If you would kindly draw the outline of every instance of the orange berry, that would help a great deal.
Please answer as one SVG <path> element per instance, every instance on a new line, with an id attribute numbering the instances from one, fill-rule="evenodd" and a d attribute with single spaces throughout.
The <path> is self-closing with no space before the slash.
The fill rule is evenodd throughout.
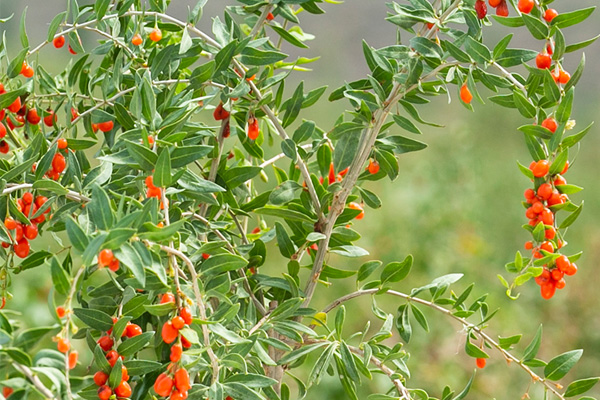
<path id="1" fill-rule="evenodd" d="M 541 286 L 541 297 L 547 300 L 553 297 L 556 287 L 550 282 L 549 282 L 542 285 Z"/>
<path id="2" fill-rule="evenodd" d="M 185 324 L 190 325 L 192 322 L 193 317 L 192 316 L 190 309 L 186 307 L 182 308 L 179 314 L 183 319 L 185 323 Z"/>
<path id="3" fill-rule="evenodd" d="M 97 342 L 101 349 L 105 351 L 109 351 L 113 348 L 114 342 L 114 341 L 110 336 L 106 335 L 99 338 Z"/>
<path id="4" fill-rule="evenodd" d="M 547 129 L 553 133 L 555 133 L 557 129 L 558 125 L 556 121 L 553 117 L 548 117 L 542 122 L 541 126 Z"/>
<path id="5" fill-rule="evenodd" d="M 16 113 L 20 110 L 22 105 L 21 102 L 21 98 L 19 97 L 17 97 L 14 101 L 8 108 L 10 112 Z"/>
<path id="6" fill-rule="evenodd" d="M 30 109 L 27 113 L 27 117 L 26 118 L 29 123 L 35 125 L 39 124 L 41 120 L 41 118 L 35 108 L 32 108 L 34 109 Z"/>
<path id="7" fill-rule="evenodd" d="M 174 382 L 177 389 L 181 392 L 185 392 L 191 388 L 189 376 L 188 371 L 184 368 L 179 368 L 175 373 L 174 378 Z"/>
<path id="8" fill-rule="evenodd" d="M 161 334 L 162 338 L 165 343 L 169 344 L 176 340 L 178 336 L 179 333 L 177 329 L 172 325 L 171 321 L 168 321 L 163 324 Z"/>
<path id="9" fill-rule="evenodd" d="M 525 249 L 530 250 L 533 248 L 533 243 L 530 241 L 525 242 L 525 246 L 524 244 Z"/>
<path id="10" fill-rule="evenodd" d="M 26 226 L 24 231 L 24 235 L 27 239 L 31 240 L 35 239 L 38 235 L 38 229 L 36 225 L 35 224 L 31 224 Z"/>
<path id="11" fill-rule="evenodd" d="M 466 83 L 464 83 L 461 88 L 460 91 L 460 96 L 463 102 L 467 104 L 470 104 L 473 98 L 473 96 L 470 91 Z"/>
<path id="12" fill-rule="evenodd" d="M 60 153 L 56 153 L 52 161 L 52 167 L 55 172 L 59 174 L 62 172 L 66 169 L 66 161 L 65 157 L 61 154 Z"/>
<path id="13" fill-rule="evenodd" d="M 544 210 L 544 206 L 542 202 L 538 201 L 534 203 L 533 204 L 531 208 L 532 210 L 535 214 L 539 214 Z M 532 216 L 531 218 L 533 218 Z"/>
<path id="14" fill-rule="evenodd" d="M 70 45 L 69 43 L 68 48 L 69 52 L 74 55 L 78 54 L 77 53 Z"/>
<path id="15" fill-rule="evenodd" d="M 550 55 L 545 52 L 541 52 L 543 53 L 539 53 L 536 57 L 536 64 L 537 68 L 542 69 L 548 69 L 551 67 L 552 59 Z"/>
<path id="16" fill-rule="evenodd" d="M 534 8 L 535 4 L 533 0 L 519 0 L 518 4 L 518 8 L 520 12 L 527 14 L 529 14 L 532 10 Z"/>
<path id="17" fill-rule="evenodd" d="M 110 350 L 106 355 L 107 360 L 111 367 L 115 367 L 114 366 L 119 358 L 120 358 L 119 354 L 114 350 Z"/>
<path id="18" fill-rule="evenodd" d="M 556 235 L 556 231 L 554 227 L 550 226 L 551 227 L 546 228 L 545 233 L 545 238 L 551 240 L 553 240 L 554 239 Z"/>
<path id="19" fill-rule="evenodd" d="M 161 298 L 160 303 L 161 304 L 169 303 L 171 302 L 175 302 L 175 296 L 171 293 L 164 293 Z"/>
<path id="20" fill-rule="evenodd" d="M 478 18 L 480 19 L 484 19 L 487 14 L 487 8 L 486 4 L 484 0 L 477 0 L 475 3 L 475 10 Z"/>
<path id="21" fill-rule="evenodd" d="M 543 183 L 543 184 L 539 186 L 537 191 L 537 195 L 544 200 L 548 200 L 551 196 L 553 192 L 553 190 L 552 185 L 551 185 L 547 183 Z"/>
<path id="22" fill-rule="evenodd" d="M 185 325 L 185 323 L 184 319 L 180 316 L 175 316 L 171 321 L 172 324 L 174 328 L 178 330 L 182 329 Z"/>
<path id="23" fill-rule="evenodd" d="M 481 369 L 483 369 L 486 365 L 486 359 L 484 358 L 477 358 L 476 361 L 476 366 Z"/>
<path id="24" fill-rule="evenodd" d="M 140 34 L 138 33 L 136 33 L 133 37 L 131 41 L 134 46 L 140 46 L 143 42 L 143 40 Z"/>
<path id="25" fill-rule="evenodd" d="M 115 393 L 118 397 L 127 398 L 131 396 L 132 392 L 132 390 L 130 386 L 127 381 L 123 380 L 115 389 Z"/>
<path id="26" fill-rule="evenodd" d="M 64 36 L 60 35 L 62 36 L 55 37 L 53 40 L 53 44 L 55 48 L 61 48 L 64 46 L 65 42 L 66 41 Z"/>
<path id="27" fill-rule="evenodd" d="M 498 7 L 502 1 L 503 0 L 488 0 L 490 6 L 494 8 Z"/>
<path id="28" fill-rule="evenodd" d="M 170 352 L 170 358 L 171 362 L 175 363 L 179 361 L 181 358 L 183 350 L 181 346 L 182 345 L 176 344 L 171 347 Z"/>
<path id="29" fill-rule="evenodd" d="M 119 270 L 120 264 L 118 259 L 115 258 L 114 257 L 108 267 L 110 271 L 116 272 Z"/>
<path id="30" fill-rule="evenodd" d="M 275 18 L 273 14 L 270 12 L 269 12 L 266 17 L 266 19 L 270 21 L 274 19 Z"/>
<path id="31" fill-rule="evenodd" d="M 360 220 L 364 218 L 364 212 L 363 207 L 359 204 L 355 202 L 350 202 L 348 205 L 349 208 L 354 210 L 358 210 L 362 211 L 355 217 L 357 220 Z"/>
<path id="32" fill-rule="evenodd" d="M 566 185 L 567 183 L 566 179 L 560 175 L 557 175 L 553 182 L 554 186 L 557 186 Z"/>
<path id="33" fill-rule="evenodd" d="M 550 9 L 545 10 L 543 18 L 548 22 L 551 22 L 557 15 L 558 17 L 558 12 L 554 9 L 550 8 Z"/>
<path id="34" fill-rule="evenodd" d="M 62 150 L 62 149 L 66 149 L 68 147 L 68 143 L 66 139 L 62 138 L 60 138 L 59 140 L 58 138 L 57 144 L 58 148 Z"/>
<path id="35" fill-rule="evenodd" d="M 568 83 L 571 77 L 571 76 L 568 72 L 561 70 L 560 69 L 559 76 L 559 81 L 561 84 L 565 84 Z"/>
<path id="36" fill-rule="evenodd" d="M 549 241 L 546 241 L 541 244 L 540 249 L 546 251 L 550 253 L 553 253 L 554 251 L 554 245 L 553 243 Z"/>
<path id="37" fill-rule="evenodd" d="M 29 243 L 26 239 L 22 238 L 22 239 L 18 240 L 17 244 L 14 247 L 14 251 L 16 255 L 20 258 L 26 258 L 28 255 L 30 251 L 30 247 Z"/>
<path id="38" fill-rule="evenodd" d="M 99 267 L 103 267 L 108 266 L 110 265 L 114 257 L 113 252 L 109 249 L 105 249 L 101 251 L 100 252 L 98 256 L 98 263 Z"/>
<path id="39" fill-rule="evenodd" d="M 12 217 L 8 216 L 9 217 L 6 217 L 4 222 L 5 226 L 8 230 L 11 230 L 16 229 L 17 225 L 17 223 Z"/>
<path id="40" fill-rule="evenodd" d="M 134 337 L 139 335 L 143 333 L 143 332 L 140 326 L 136 324 L 130 324 L 126 326 L 125 333 L 128 338 Z"/>
<path id="41" fill-rule="evenodd" d="M 568 267 L 564 270 L 564 274 L 570 276 L 575 275 L 578 269 L 576 264 L 574 263 L 570 263 Z"/>
<path id="42" fill-rule="evenodd" d="M 157 27 L 150 33 L 149 37 L 151 41 L 156 42 L 160 41 L 162 38 L 162 34 L 161 30 Z"/>
<path id="43" fill-rule="evenodd" d="M 550 165 L 548 161 L 546 160 L 539 160 L 535 165 L 532 170 L 533 174 L 535 177 L 540 178 L 544 176 L 548 173 Z"/>
<path id="44" fill-rule="evenodd" d="M 154 391 L 160 396 L 165 397 L 170 395 L 172 391 L 174 382 L 173 383 L 173 379 L 164 373 L 161 373 L 157 378 L 154 385 Z"/>
<path id="45" fill-rule="evenodd" d="M 78 359 L 78 352 L 74 350 L 75 351 L 70 352 L 68 358 L 68 365 L 69 369 L 73 369 L 76 367 Z"/>
<path id="46" fill-rule="evenodd" d="M 256 140 L 258 137 L 260 132 L 259 130 L 259 126 L 258 121 L 255 117 L 251 117 L 248 119 L 248 123 L 247 134 L 249 139 L 252 140 Z"/>
<path id="47" fill-rule="evenodd" d="M 70 348 L 70 344 L 69 341 L 63 338 L 59 338 L 57 342 L 57 350 L 63 353 L 67 353 L 68 352 Z"/>
<path id="48" fill-rule="evenodd" d="M 102 371 L 99 371 L 95 373 L 93 378 L 96 385 L 99 386 L 103 386 L 108 380 L 109 375 Z"/>
<path id="49" fill-rule="evenodd" d="M 48 109 L 46 110 L 46 114 L 43 118 L 44 124 L 49 127 L 52 127 L 55 122 L 57 121 L 57 117 L 54 112 L 50 109 Z"/>
<path id="50" fill-rule="evenodd" d="M 60 306 L 59 306 L 57 307 L 56 308 L 56 313 L 59 318 L 63 318 L 66 314 L 66 311 L 64 307 Z"/>
<path id="51" fill-rule="evenodd" d="M 509 12 L 506 0 L 502 0 L 496 9 L 496 14 L 497 16 L 506 17 L 509 15 Z"/>
<path id="52" fill-rule="evenodd" d="M 566 286 L 566 282 L 565 282 L 564 278 L 555 282 L 555 285 L 556 289 L 562 289 Z"/>
<path id="53" fill-rule="evenodd" d="M 568 160 L 567 160 L 563 169 L 561 172 L 561 175 L 564 175 L 568 170 L 570 165 Z M 566 181 L 565 182 L 566 184 Z"/>
<path id="54" fill-rule="evenodd" d="M 101 385 L 103 386 L 99 387 L 97 392 L 99 400 L 109 400 L 112 395 L 112 389 L 107 385 Z"/>
<path id="55" fill-rule="evenodd" d="M 114 122 L 111 120 L 110 121 L 106 121 L 104 122 L 98 123 L 98 129 L 101 131 L 105 133 L 110 131 L 112 130 L 114 126 Z"/>

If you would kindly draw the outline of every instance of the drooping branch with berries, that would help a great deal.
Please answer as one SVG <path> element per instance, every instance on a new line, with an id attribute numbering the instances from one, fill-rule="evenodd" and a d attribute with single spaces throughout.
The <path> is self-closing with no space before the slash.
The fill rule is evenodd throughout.
<path id="1" fill-rule="evenodd" d="M 559 382 L 582 356 L 581 349 L 563 353 L 546 362 L 536 358 L 541 343 L 541 327 L 520 357 L 514 354 L 522 335 L 494 338 L 486 330 L 495 312 L 471 284 L 459 294 L 447 290 L 464 275 L 447 274 L 404 294 L 393 287 L 407 278 L 415 262 L 410 254 L 398 262 L 365 261 L 358 270 L 338 269 L 336 255 L 349 258 L 367 257 L 352 222 L 369 216 L 367 208 L 381 208 L 381 199 L 364 184 L 400 175 L 398 157 L 428 146 L 397 131 L 420 134 L 419 125 L 438 126 L 422 119 L 417 109 L 433 96 L 451 93 L 470 111 L 482 85 L 498 94 L 488 97 L 497 105 L 515 109 L 529 122 L 520 128 L 533 161 L 519 169 L 533 184 L 525 193 L 529 258 L 518 254 L 505 268 L 516 275 L 512 284 L 499 275 L 511 299 L 516 288 L 534 277 L 545 300 L 566 286 L 563 275 L 575 275 L 578 255 L 564 255 L 566 230 L 583 210 L 568 197 L 581 189 L 563 178 L 570 166 L 569 152 L 591 128 L 569 135 L 576 123 L 571 119 L 575 87 L 583 72 L 585 58 L 571 75 L 562 67 L 565 55 L 591 45 L 595 39 L 568 45 L 561 29 L 585 21 L 594 8 L 559 13 L 542 0 L 489 0 L 497 15 L 490 19 L 484 0 L 409 0 L 408 4 L 390 3 L 387 20 L 412 37 L 378 49 L 363 41 L 363 52 L 370 75 L 329 92 L 329 101 L 348 100 L 349 109 L 325 130 L 309 119 L 309 108 L 320 102 L 328 87 L 306 89 L 304 81 L 287 93 L 288 75 L 303 72 L 309 58 L 293 59 L 283 52 L 286 46 L 308 48 L 299 20 L 323 13 L 320 0 L 246 1 L 226 7 L 223 19 L 214 17 L 211 34 L 197 28 L 206 0 L 191 7 L 185 22 L 168 14 L 168 1 L 104 0 L 81 6 L 74 0 L 51 21 L 46 41 L 32 48 L 22 18 L 19 52 L 0 45 L 0 153 L 1 218 L 0 308 L 11 307 L 11 283 L 24 270 L 35 269 L 54 286 L 49 300 L 56 324 L 20 329 L 10 314 L 0 310 L 0 368 L 4 398 L 131 399 L 283 400 L 306 397 L 327 373 L 336 373 L 349 399 L 359 399 L 362 382 L 382 373 L 390 385 L 373 389 L 373 399 L 435 398 L 412 386 L 407 362 L 409 345 L 415 323 L 429 331 L 424 307 L 458 322 L 466 333 L 465 352 L 479 369 L 486 367 L 487 348 L 494 349 L 508 362 L 515 363 L 549 395 L 562 400 L 590 390 L 599 378 L 576 380 L 564 388 Z M 347 332 L 346 301 L 370 295 L 378 329 Z M 357 288 L 319 311 L 314 296 L 325 296 L 335 280 L 355 277 Z M 40 51 L 66 51 L 72 57 L 60 74 L 52 75 L 44 67 Z M 491 50 L 482 33 L 496 23 L 523 29 L 503 38 Z M 387 294 L 407 301 L 391 313 L 376 304 L 375 297 Z M 532 35 L 541 49 L 509 48 L 515 34 Z M 438 398 L 464 399 L 474 376 L 457 395 L 448 387 Z M 267 261 L 286 267 L 273 274 L 262 268 Z M 49 337 L 55 341 L 57 351 L 36 346 Z M 98 39 L 91 44 L 80 38 L 84 30 Z M 46 247 L 33 239 L 49 238 Z M 512 69 L 523 65 L 526 76 Z"/>

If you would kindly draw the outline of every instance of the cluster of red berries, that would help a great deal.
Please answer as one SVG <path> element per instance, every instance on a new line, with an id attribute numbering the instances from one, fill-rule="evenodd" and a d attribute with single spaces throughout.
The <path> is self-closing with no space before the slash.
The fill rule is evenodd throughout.
<path id="1" fill-rule="evenodd" d="M 7 230 L 14 231 L 14 235 L 9 232 L 13 241 L 13 249 L 16 255 L 21 258 L 27 257 L 30 251 L 30 247 L 29 240 L 35 239 L 38 235 L 38 229 L 37 224 L 41 223 L 45 221 L 45 214 L 50 213 L 50 207 L 38 216 L 34 218 L 30 218 L 35 215 L 42 206 L 46 203 L 47 199 L 45 196 L 37 196 L 34 201 L 33 195 L 29 192 L 25 192 L 21 198 L 16 201 L 18 210 L 26 215 L 31 220 L 31 224 L 28 225 L 20 223 L 10 216 L 5 217 L 4 223 Z M 6 242 L 2 242 L 3 248 L 9 248 L 11 244 Z"/>
<path id="2" fill-rule="evenodd" d="M 98 255 L 98 264 L 99 268 L 108 267 L 110 271 L 117 272 L 120 266 L 119 260 L 113 254 L 112 250 L 108 249 L 102 249 Z"/>
<path id="3" fill-rule="evenodd" d="M 192 315 L 190 309 L 186 307 L 182 307 L 179 311 L 178 315 L 167 321 L 163 324 L 161 332 L 161 337 L 166 344 L 172 344 L 170 351 L 170 363 L 166 372 L 159 375 L 154 384 L 154 390 L 159 396 L 168 397 L 172 400 L 185 400 L 188 396 L 188 390 L 191 388 L 188 371 L 180 365 L 181 356 L 184 348 L 190 348 L 191 344 L 179 331 L 192 323 Z M 175 296 L 171 293 L 166 293 L 161 296 L 160 304 L 175 303 Z"/>
<path id="4" fill-rule="evenodd" d="M 488 0 L 489 4 L 491 7 L 496 9 L 496 15 L 499 16 L 506 17 L 510 14 L 509 13 L 507 2 L 506 0 Z"/>
<path id="5" fill-rule="evenodd" d="M 95 384 L 99 387 L 97 392 L 100 400 L 108 400 L 114 394 L 119 398 L 127 398 L 131 396 L 132 390 L 128 382 L 129 378 L 128 371 L 126 367 L 122 364 L 121 369 L 121 381 L 116 387 L 112 388 L 107 384 L 109 378 L 109 374 L 103 371 L 97 371 L 93 377 Z M 114 340 L 112 336 L 113 329 L 111 328 L 106 334 L 98 339 L 97 343 L 106 354 L 106 360 L 113 369 L 119 358 L 123 359 L 114 348 Z M 129 339 L 144 333 L 139 325 L 128 322 L 121 336 L 125 336 Z M 118 319 L 113 316 L 113 323 L 116 323 Z"/>
<path id="6" fill-rule="evenodd" d="M 550 207 L 566 203 L 570 200 L 567 195 L 560 192 L 560 186 L 568 184 L 563 176 L 568 170 L 569 166 L 568 161 L 560 174 L 549 175 L 550 164 L 548 160 L 540 160 L 531 162 L 529 167 L 535 178 L 541 178 L 545 180 L 536 187 L 527 189 L 524 194 L 528 207 L 525 214 L 529 221 L 529 225 L 536 226 L 540 223 L 544 224 L 544 240 L 536 246 L 532 241 L 525 242 L 525 248 L 532 251 L 533 257 L 539 259 L 548 254 L 553 254 L 564 245 L 563 241 L 558 237 L 555 222 L 555 212 Z M 541 287 L 541 294 L 544 299 L 550 299 L 554 294 L 556 289 L 561 289 L 565 287 L 564 275 L 574 275 L 577 270 L 576 265 L 569 262 L 567 256 L 561 256 L 552 263 L 545 265 L 543 273 L 535 279 Z M 554 132 L 556 128 L 554 119 L 549 117 L 542 125 Z"/>

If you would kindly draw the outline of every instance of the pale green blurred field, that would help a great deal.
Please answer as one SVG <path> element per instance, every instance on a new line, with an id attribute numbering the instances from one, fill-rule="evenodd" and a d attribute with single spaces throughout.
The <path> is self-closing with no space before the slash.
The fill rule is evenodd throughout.
<path id="1" fill-rule="evenodd" d="M 523 287 L 518 301 L 509 301 L 496 277 L 497 273 L 505 274 L 504 266 L 522 246 L 528 235 L 520 226 L 526 222 L 520 201 L 529 181 L 517 170 L 516 159 L 526 166 L 530 160 L 522 136 L 515 128 L 526 123 L 516 111 L 504 109 L 489 102 L 485 105 L 475 104 L 475 114 L 454 103 L 448 106 L 446 97 L 440 97 L 421 110 L 425 119 L 444 124 L 445 128 L 422 127 L 424 134 L 416 139 L 430 144 L 426 151 L 400 156 L 400 177 L 395 182 L 383 181 L 368 186 L 380 193 L 385 205 L 379 210 L 367 209 L 365 219 L 355 225 L 364 237 L 357 244 L 369 250 L 372 258 L 389 262 L 413 254 L 416 261 L 410 276 L 398 288 L 407 291 L 445 273 L 462 272 L 466 276 L 456 285 L 459 291 L 476 281 L 475 294 L 489 293 L 490 306 L 502 308 L 490 325 L 489 332 L 505 336 L 523 332 L 524 338 L 516 353 L 523 350 L 541 322 L 544 326 L 544 339 L 539 355 L 547 360 L 557 354 L 576 348 L 585 348 L 583 359 L 568 376 L 572 379 L 600 375 L 600 323 L 597 270 L 600 262 L 600 164 L 597 159 L 600 142 L 597 128 L 593 128 L 584 141 L 566 178 L 570 183 L 585 187 L 585 191 L 573 196 L 575 202 L 587 201 L 582 216 L 568 231 L 568 254 L 583 250 L 579 271 L 551 301 L 542 301 L 536 284 L 531 282 Z M 310 49 L 297 53 L 306 56 L 322 55 L 311 73 L 294 76 L 310 89 L 326 84 L 332 89 L 350 80 L 361 78 L 367 73 L 361 50 L 361 38 L 376 47 L 392 44 L 395 33 L 394 27 L 383 21 L 386 11 L 384 1 L 349 0 L 341 6 L 323 5 L 327 12 L 324 16 L 302 15 L 304 30 L 317 36 Z M 474 367 L 474 361 L 463 354 L 464 334 L 459 325 L 427 311 L 432 330 L 427 334 L 417 328 L 408 349 L 413 355 L 409 363 L 413 374 L 408 387 L 422 387 L 438 397 L 446 383 L 459 390 L 465 385 Z M 530 380 L 517 366 L 508 366 L 498 353 L 491 352 L 492 357 L 484 371 L 479 372 L 468 399 L 518 399 L 526 392 Z M 17 17 L 4 25 L 9 41 L 17 42 L 18 17 L 22 8 L 28 5 L 28 31 L 33 43 L 42 41 L 50 17 L 64 8 L 62 0 L 0 0 L 0 18 L 16 12 Z M 50 321 L 46 301 L 50 283 L 50 275 L 38 269 L 17 277 L 14 283 L 15 299 L 12 304 L 27 314 L 29 322 Z M 574 113 L 580 130 L 598 117 L 600 60 L 599 43 L 586 49 L 587 69 L 577 89 Z M 301 117 L 313 119 L 327 131 L 347 104 L 323 105 L 304 111 Z M 596 12 L 583 26 L 565 29 L 567 43 L 578 42 L 600 34 L 600 12 Z M 379 323 L 371 314 L 368 299 L 348 303 L 350 323 L 358 331 L 370 317 L 376 327 Z M 330 377 L 308 395 L 313 399 L 343 399 L 345 395 L 336 377 Z M 322 305 L 355 287 L 353 278 L 345 285 L 341 282 L 328 289 L 320 287 L 317 296 Z M 552 5 L 560 11 L 598 4 L 594 0 L 557 1 Z M 537 49 L 544 45 L 530 39 L 527 31 L 519 30 L 511 46 L 521 45 Z M 210 0 L 206 9 L 203 27 L 210 26 L 209 18 L 230 1 Z M 337 259 L 331 264 L 344 269 L 357 268 L 364 260 Z M 491 45 L 510 31 L 499 25 L 489 29 Z M 47 49 L 40 60 L 45 65 L 66 60 Z M 174 12 L 181 16 L 191 1 L 173 0 Z M 569 55 L 564 67 L 572 71 L 579 61 L 580 52 Z M 389 311 L 394 311 L 400 303 L 380 298 L 378 304 Z M 531 399 L 542 399 L 542 394 L 532 388 Z M 274 256 L 268 268 L 281 268 Z M 377 380 L 378 387 L 387 387 L 386 380 Z M 481 88 L 482 95 L 492 95 L 487 89 Z M 362 399 L 370 392 L 365 388 Z"/>

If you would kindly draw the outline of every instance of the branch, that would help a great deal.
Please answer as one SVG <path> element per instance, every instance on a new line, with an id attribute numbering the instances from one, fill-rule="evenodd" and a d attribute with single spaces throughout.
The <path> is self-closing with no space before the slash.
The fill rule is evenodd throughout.
<path id="1" fill-rule="evenodd" d="M 482 339 L 501 353 L 507 361 L 514 362 L 530 375 L 533 381 L 537 381 L 543 384 L 549 390 L 561 400 L 565 400 L 565 397 L 559 393 L 554 385 L 538 375 L 520 360 L 502 347 L 492 338 L 487 334 L 480 327 L 469 322 L 465 319 L 454 315 L 451 311 L 440 306 L 434 303 L 417 297 L 413 297 L 407 294 L 393 290 L 388 290 L 385 292 L 380 292 L 380 289 L 370 289 L 366 290 L 359 290 L 341 297 L 335 300 L 322 310 L 327 313 L 341 304 L 349 300 L 366 295 L 372 295 L 377 293 L 382 294 L 387 294 L 405 299 L 409 302 L 413 302 L 421 304 L 442 313 L 459 322 L 466 328 L 475 331 Z"/>
<path id="2" fill-rule="evenodd" d="M 38 376 L 34 375 L 32 371 L 27 367 L 23 365 L 13 362 L 12 365 L 15 369 L 25 375 L 31 382 L 38 391 L 47 399 L 56 400 L 56 398 L 52 392 L 41 382 Z"/>
<path id="3" fill-rule="evenodd" d="M 262 28 L 264 24 L 269 13 L 270 13 L 273 6 L 269 2 L 264 8 L 260 16 L 249 35 L 254 40 Z"/>
<path id="4" fill-rule="evenodd" d="M 258 166 L 263 169 L 267 166 L 273 164 L 277 161 L 285 157 L 286 157 L 284 153 L 281 153 L 277 155 L 268 160 L 264 161 L 263 163 Z M 306 144 L 298 147 L 306 150 L 311 149 L 312 149 L 312 144 Z"/>
<path id="5" fill-rule="evenodd" d="M 24 189 L 29 189 L 33 187 L 33 184 L 23 183 L 25 184 L 12 184 L 8 183 L 3 191 L 1 195 L 6 195 L 19 190 Z M 85 202 L 90 202 L 91 200 L 90 198 L 74 191 L 68 190 L 68 192 L 65 196 L 69 199 L 76 201 Z"/>

